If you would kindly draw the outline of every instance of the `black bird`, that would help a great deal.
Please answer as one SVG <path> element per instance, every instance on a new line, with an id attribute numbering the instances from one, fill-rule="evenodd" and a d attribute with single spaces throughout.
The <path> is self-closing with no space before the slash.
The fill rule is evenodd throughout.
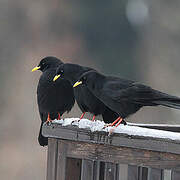
<path id="1" fill-rule="evenodd" d="M 63 62 L 55 57 L 51 57 L 46 57 L 41 60 L 38 66 L 33 69 L 32 68 L 32 72 L 38 70 L 42 71 L 42 74 L 39 80 L 39 81 L 37 89 L 37 98 L 39 111 L 41 119 L 41 123 L 38 140 L 40 145 L 44 146 L 48 144 L 47 138 L 43 136 L 42 135 L 42 126 L 44 122 L 50 122 L 54 119 L 60 119 L 63 113 L 67 111 L 68 112 L 71 110 L 75 102 L 74 93 L 73 87 L 72 86 L 68 80 L 63 79 L 59 79 L 56 83 L 52 81 L 55 74 L 57 66 L 64 63 Z"/>
<path id="2" fill-rule="evenodd" d="M 86 86 L 80 86 L 76 88 L 75 87 L 74 92 L 77 103 L 79 107 L 83 113 L 80 118 L 81 120 L 87 111 L 93 114 L 93 120 L 96 118 L 94 117 L 101 114 L 105 123 L 110 123 L 112 122 L 119 117 L 119 115 L 108 107 L 101 101 L 97 98 L 93 94 Z M 54 78 L 54 81 L 59 78 L 59 77 L 64 78 L 70 81 L 72 85 L 78 80 L 83 73 L 93 70 L 92 68 L 82 66 L 75 64 L 65 63 L 67 64 L 62 64 L 57 68 L 56 75 Z M 127 124 L 125 123 L 127 122 L 123 121 L 124 124 Z"/>
<path id="3" fill-rule="evenodd" d="M 101 74 L 96 71 L 90 71 L 85 73 L 80 77 L 79 81 L 76 82 L 73 87 L 75 87 L 81 84 L 83 84 L 88 87 L 89 90 L 105 104 L 111 109 L 116 112 L 118 113 L 119 117 L 112 125 L 116 125 L 116 127 L 120 124 L 122 120 L 126 118 L 130 115 L 135 113 L 136 112 L 141 108 L 144 106 L 156 106 L 160 105 L 172 108 L 179 109 L 180 109 L 180 98 L 175 96 L 172 96 L 162 92 L 155 90 L 148 86 L 129 80 L 119 78 L 115 77 L 106 76 Z"/>

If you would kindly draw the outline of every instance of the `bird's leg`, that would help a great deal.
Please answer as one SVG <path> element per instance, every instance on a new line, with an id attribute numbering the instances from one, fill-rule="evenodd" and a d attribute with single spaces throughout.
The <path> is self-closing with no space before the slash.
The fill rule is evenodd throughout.
<path id="1" fill-rule="evenodd" d="M 114 126 L 116 127 L 111 128 L 109 131 L 109 135 L 107 136 L 109 136 L 114 132 L 115 128 L 119 126 L 119 124 L 124 120 L 120 117 L 115 120 L 118 120 L 118 123 Z M 112 122 L 112 124 L 113 124 L 113 123 Z"/>
<path id="2" fill-rule="evenodd" d="M 118 117 L 114 122 L 110 124 L 110 126 L 114 126 L 117 122 L 121 120 L 122 122 L 122 118 L 120 117 Z"/>
<path id="3" fill-rule="evenodd" d="M 85 111 L 81 116 L 79 121 L 83 118 L 86 113 Z"/>
<path id="4" fill-rule="evenodd" d="M 59 112 L 58 113 L 58 119 L 56 120 L 61 120 L 61 116 Z"/>
<path id="5" fill-rule="evenodd" d="M 118 125 L 122 122 L 123 118 L 122 120 L 121 116 L 118 122 L 115 126 L 115 127 L 120 126 Z"/>
<path id="6" fill-rule="evenodd" d="M 46 124 L 53 122 L 52 121 L 50 117 L 50 113 L 48 113 L 48 117 L 46 121 Z"/>
<path id="7" fill-rule="evenodd" d="M 118 125 L 122 122 L 123 119 L 120 117 L 118 117 L 114 122 L 109 124 L 105 124 L 104 128 L 111 126 L 114 126 L 118 121 L 119 124 Z M 120 120 L 120 123 L 119 122 Z"/>
<path id="8" fill-rule="evenodd" d="M 96 116 L 94 115 L 92 119 L 92 121 L 94 121 Z"/>

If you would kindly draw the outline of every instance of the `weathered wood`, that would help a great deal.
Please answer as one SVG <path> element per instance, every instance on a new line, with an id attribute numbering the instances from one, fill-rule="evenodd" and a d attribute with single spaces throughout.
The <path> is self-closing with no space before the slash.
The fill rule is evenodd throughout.
<path id="1" fill-rule="evenodd" d="M 80 159 L 71 158 L 67 158 L 66 161 L 66 180 L 73 180 L 71 179 L 76 180 L 80 180 L 81 176 L 81 166 L 82 160 Z"/>
<path id="2" fill-rule="evenodd" d="M 100 177 L 100 161 L 94 161 L 93 172 L 93 180 L 101 180 Z"/>
<path id="3" fill-rule="evenodd" d="M 48 154 L 47 180 L 70 180 L 72 177 L 76 180 L 84 179 L 89 180 L 137 180 L 180 180 L 180 140 L 172 140 L 165 138 L 160 138 L 136 136 L 132 136 L 125 134 L 119 133 L 109 137 L 107 132 L 92 132 L 86 129 L 80 129 L 77 127 L 69 126 L 63 127 L 58 124 L 52 124 L 51 126 L 43 125 L 43 136 L 49 137 Z M 173 126 L 168 128 L 175 130 Z M 172 173 L 167 169 L 172 169 L 173 169 Z M 164 126 L 159 128 L 165 128 Z M 82 166 L 81 163 L 81 158 L 82 160 Z"/>
<path id="4" fill-rule="evenodd" d="M 169 169 L 174 168 L 178 166 L 180 166 L 180 156 L 176 154 L 159 152 L 155 152 L 147 150 L 140 150 L 135 148 L 119 147 L 103 144 L 105 145 L 99 144 L 89 143 L 83 142 L 64 140 L 59 141 L 66 146 L 69 146 L 66 150 L 67 156 L 69 157 L 87 159 L 94 160 L 98 160 L 106 162 L 118 163 L 122 163 L 147 167 L 159 168 L 164 169 Z"/>
<path id="5" fill-rule="evenodd" d="M 176 125 L 162 124 L 145 124 L 131 123 L 127 123 L 128 125 L 133 126 L 143 127 L 153 129 L 161 130 L 175 132 L 180 132 L 180 125 Z"/>
<path id="6" fill-rule="evenodd" d="M 104 179 L 105 180 L 116 180 L 117 179 L 116 176 L 116 164 L 112 163 L 105 163 L 105 169 L 104 174 L 105 172 Z"/>
<path id="7" fill-rule="evenodd" d="M 163 170 L 160 169 L 150 168 L 148 170 L 148 180 L 163 180 Z"/>
<path id="8" fill-rule="evenodd" d="M 147 180 L 148 176 L 148 168 L 144 167 L 138 167 L 138 180 Z"/>
<path id="9" fill-rule="evenodd" d="M 93 180 L 93 170 L 94 162 L 91 160 L 83 159 L 82 162 L 81 178 L 83 180 Z"/>
<path id="10" fill-rule="evenodd" d="M 128 165 L 126 164 L 119 164 L 118 167 L 118 178 L 116 179 L 121 180 L 128 180 Z"/>
<path id="11" fill-rule="evenodd" d="M 163 170 L 163 180 L 172 180 L 171 177 L 171 170 L 165 170 L 167 169 Z"/>
<path id="12" fill-rule="evenodd" d="M 128 166 L 128 180 L 139 180 L 138 177 L 138 167 L 137 166 L 129 165 Z"/>
<path id="13" fill-rule="evenodd" d="M 48 141 L 48 151 L 47 166 L 47 180 L 56 180 L 56 176 L 57 162 L 57 147 L 58 147 L 57 143 L 57 139 L 49 138 Z"/>
<path id="14" fill-rule="evenodd" d="M 172 171 L 172 172 L 171 176 L 172 180 L 180 180 L 180 171 Z"/>
<path id="15" fill-rule="evenodd" d="M 134 148 L 152 150 L 152 151 L 167 152 L 173 153 L 180 154 L 180 140 L 173 140 L 162 138 L 145 137 L 137 136 L 132 136 L 125 134 L 116 133 L 109 137 L 107 132 L 92 132 L 89 130 L 85 129 L 81 129 L 77 127 L 73 126 L 67 126 L 65 127 L 58 124 L 52 124 L 51 126 L 43 125 L 43 135 L 47 137 L 51 137 L 64 139 L 76 141 L 90 142 L 93 143 L 110 145 L 117 146 L 121 146 Z"/>
<path id="16" fill-rule="evenodd" d="M 64 141 L 59 140 L 58 143 L 58 148 L 57 152 L 58 150 L 57 165 L 57 179 L 55 180 L 65 180 L 66 166 L 67 151 L 68 147 L 69 144 L 65 143 L 64 142 Z"/>
<path id="17" fill-rule="evenodd" d="M 99 180 L 104 180 L 104 176 L 105 168 L 105 162 L 100 162 L 100 173 Z"/>

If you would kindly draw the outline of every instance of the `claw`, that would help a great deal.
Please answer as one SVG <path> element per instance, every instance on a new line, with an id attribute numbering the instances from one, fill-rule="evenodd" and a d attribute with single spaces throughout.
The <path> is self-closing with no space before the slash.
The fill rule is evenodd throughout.
<path id="1" fill-rule="evenodd" d="M 73 123 L 77 121 L 78 123 L 81 119 L 77 120 L 73 120 L 71 123 L 72 126 L 73 124 Z"/>
<path id="2" fill-rule="evenodd" d="M 105 128 L 111 126 L 111 127 L 115 125 L 116 128 L 121 123 L 123 119 L 121 117 L 118 117 L 113 123 L 110 123 L 110 124 L 105 124 Z M 116 123 L 117 123 L 117 124 Z M 115 124 L 116 124 L 116 125 Z"/>
<path id="3" fill-rule="evenodd" d="M 47 124 L 51 124 L 52 122 L 51 117 L 50 119 L 50 114 L 48 112 L 48 117 L 45 123 Z"/>

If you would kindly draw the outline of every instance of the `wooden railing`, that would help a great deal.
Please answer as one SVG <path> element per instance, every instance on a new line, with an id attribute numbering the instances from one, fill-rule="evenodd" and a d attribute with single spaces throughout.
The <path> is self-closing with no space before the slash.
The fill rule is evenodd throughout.
<path id="1" fill-rule="evenodd" d="M 44 125 L 43 128 L 43 136 L 49 137 L 48 144 L 47 180 L 180 180 L 180 140 L 174 140 L 162 138 L 151 137 L 131 136 L 127 134 L 114 134 L 109 137 L 107 132 L 92 132 L 86 129 L 81 129 L 75 126 L 61 126 L 60 124 Z M 160 125 L 128 124 L 130 125 L 149 128 L 160 129 L 177 132 L 180 132 L 180 126 Z M 168 131 L 164 131 L 165 134 Z"/>

